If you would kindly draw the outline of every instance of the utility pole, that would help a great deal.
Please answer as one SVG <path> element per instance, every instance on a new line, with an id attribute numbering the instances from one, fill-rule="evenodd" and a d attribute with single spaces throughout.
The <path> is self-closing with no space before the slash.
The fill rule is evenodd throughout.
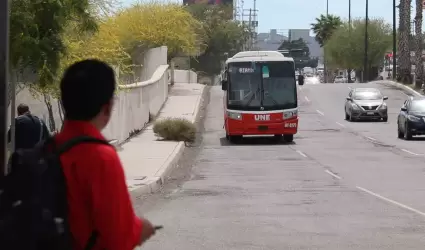
<path id="1" fill-rule="evenodd" d="M 257 40 L 257 30 L 258 24 L 257 19 L 257 15 L 256 2 L 258 1 L 254 0 L 253 3 L 253 22 L 254 20 L 253 25 L 252 40 L 251 48 L 252 50 L 255 44 L 256 46 Z"/>
<path id="2" fill-rule="evenodd" d="M 351 32 L 351 27 L 352 29 L 351 20 L 351 0 L 349 0 L 349 9 L 348 7 L 349 11 L 349 15 L 348 18 L 349 28 L 350 34 Z"/>
<path id="3" fill-rule="evenodd" d="M 348 3 L 349 7 L 348 5 L 348 18 L 349 32 L 349 36 L 351 40 L 352 23 L 351 20 L 351 0 L 349 0 Z M 353 82 L 352 81 L 351 76 L 351 70 L 353 69 L 347 69 L 347 78 L 349 83 Z"/>
<path id="4" fill-rule="evenodd" d="M 365 34 L 364 47 L 364 63 L 363 78 L 363 82 L 367 82 L 369 77 L 368 76 L 368 36 L 368 24 L 369 20 L 368 15 L 369 15 L 368 10 L 368 0 L 366 0 L 365 13 Z"/>
<path id="5" fill-rule="evenodd" d="M 327 69 L 326 54 L 324 46 L 323 48 L 323 55 L 324 71 L 324 82 L 327 83 L 328 81 L 328 74 Z M 330 16 L 329 15 L 329 0 L 326 0 L 326 17 Z"/>
<path id="6" fill-rule="evenodd" d="M 259 10 L 249 8 L 251 9 L 244 9 L 242 15 L 242 21 L 243 25 L 245 23 L 244 19 L 245 21 L 244 17 L 248 16 L 248 23 L 247 27 L 249 32 L 249 39 L 247 46 L 247 50 L 252 50 L 254 43 L 254 35 L 256 28 L 258 25 L 258 21 L 256 21 L 256 16 L 257 16 L 256 12 Z M 247 10 L 249 14 L 244 14 Z"/>
<path id="7" fill-rule="evenodd" d="M 329 15 L 329 0 L 327 0 L 326 3 L 326 15 Z"/>
<path id="8" fill-rule="evenodd" d="M 0 165 L 2 169 L 2 174 L 7 174 L 7 140 L 8 100 L 8 71 L 9 49 L 9 1 L 3 0 L 5 1 L 0 1 L 0 67 L 0 138 L 1 142 L 0 151 Z"/>
<path id="9" fill-rule="evenodd" d="M 252 9 L 249 9 L 249 27 L 248 25 L 249 29 L 249 48 L 247 49 L 252 50 L 252 40 L 253 36 L 252 27 Z"/>
<path id="10" fill-rule="evenodd" d="M 396 0 L 393 0 L 393 39 L 393 55 L 392 59 L 393 64 L 392 75 L 393 80 L 396 80 L 396 76 L 397 70 L 396 72 L 397 62 L 397 40 L 396 35 L 397 31 L 396 18 Z"/>

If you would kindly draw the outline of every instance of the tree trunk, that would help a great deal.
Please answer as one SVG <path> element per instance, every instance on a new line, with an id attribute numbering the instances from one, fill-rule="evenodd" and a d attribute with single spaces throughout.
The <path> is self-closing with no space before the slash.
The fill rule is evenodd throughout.
<path id="1" fill-rule="evenodd" d="M 61 99 L 58 99 L 57 104 L 58 104 L 58 108 L 59 116 L 61 120 L 61 124 L 60 128 L 61 126 L 60 130 L 62 131 L 64 123 L 64 116 L 63 107 Z"/>
<path id="2" fill-rule="evenodd" d="M 400 0 L 399 11 L 399 39 L 398 43 L 399 53 L 398 61 L 399 69 L 397 80 L 405 84 L 411 84 L 411 65 L 410 54 L 409 41 L 411 26 L 410 20 L 411 18 L 411 0 Z"/>
<path id="3" fill-rule="evenodd" d="M 422 54 L 423 48 L 423 36 L 422 31 L 423 11 L 422 0 L 416 0 L 416 6 L 415 27 L 416 38 L 415 61 L 415 76 L 416 80 L 415 83 L 415 87 L 419 89 L 421 88 L 423 83 L 424 83 L 424 71 Z"/>
<path id="4" fill-rule="evenodd" d="M 16 86 L 17 78 L 14 70 L 10 70 L 10 80 L 8 84 L 9 89 L 8 90 L 8 103 L 9 101 L 8 107 L 10 104 L 10 124 L 11 122 L 10 129 L 10 153 L 13 153 L 15 150 L 15 138 L 16 132 L 15 134 L 16 128 L 15 120 L 16 114 Z"/>
<path id="5" fill-rule="evenodd" d="M 48 94 L 44 93 L 43 94 L 44 101 L 48 110 L 49 118 L 49 128 L 51 132 L 56 132 L 56 126 L 54 118 L 53 109 L 51 102 L 51 98 Z"/>

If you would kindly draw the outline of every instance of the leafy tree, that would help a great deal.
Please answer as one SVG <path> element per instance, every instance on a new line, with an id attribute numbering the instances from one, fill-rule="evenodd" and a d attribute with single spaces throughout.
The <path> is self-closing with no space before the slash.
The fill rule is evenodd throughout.
<path id="1" fill-rule="evenodd" d="M 122 45 L 130 54 L 138 54 L 150 48 L 161 46 L 167 46 L 170 55 L 181 53 L 196 53 L 198 49 L 199 38 L 197 32 L 201 27 L 201 23 L 196 20 L 184 7 L 178 4 L 166 3 L 167 4 L 153 2 L 145 4 L 138 3 L 128 8 L 122 10 L 117 13 L 114 18 L 114 22 L 119 28 L 117 34 Z"/>
<path id="2" fill-rule="evenodd" d="M 190 5 L 186 7 L 192 14 L 197 19 L 202 23 L 202 30 L 198 34 L 203 38 L 203 42 L 200 47 L 201 54 L 191 59 L 191 65 L 197 70 L 212 75 L 220 73 L 222 63 L 228 56 L 232 56 L 243 49 L 248 38 L 249 33 L 245 26 L 236 21 L 229 18 L 229 10 L 231 14 L 231 10 L 228 6 L 216 5 L 197 4 L 195 5 Z"/>
<path id="3" fill-rule="evenodd" d="M 325 45 L 325 55 L 331 68 L 354 69 L 360 71 L 364 66 L 364 46 L 365 20 L 357 19 L 352 22 L 352 27 L 350 32 L 348 23 L 345 23 L 339 27 Z M 392 40 L 391 36 L 392 30 L 390 25 L 381 19 L 374 19 L 369 20 L 368 31 L 369 38 L 368 51 L 368 67 L 371 69 L 379 67 L 381 65 L 386 53 L 392 46 Z M 369 79 L 374 78 L 377 76 L 369 76 Z"/>
<path id="4" fill-rule="evenodd" d="M 311 23 L 311 28 L 314 32 L 316 36 L 315 37 L 316 41 L 320 44 L 321 47 L 323 47 L 327 41 L 331 38 L 333 33 L 338 27 L 342 25 L 342 22 L 340 17 L 332 15 L 322 15 L 318 18 L 316 18 L 316 23 Z"/>
<path id="5" fill-rule="evenodd" d="M 10 19 L 10 59 L 9 57 L 11 81 L 9 84 L 9 102 L 16 99 L 15 91 L 18 84 L 15 76 L 22 75 L 26 72 L 32 72 L 34 76 L 32 83 L 36 86 L 43 88 L 53 83 L 60 67 L 60 59 L 62 54 L 66 52 L 66 47 L 62 38 L 63 33 L 69 22 L 76 22 L 80 30 L 93 31 L 97 30 L 97 24 L 95 18 L 91 15 L 90 8 L 91 4 L 90 0 L 66 0 L 61 1 L 43 0 L 34 1 L 30 0 L 11 0 Z M 12 133 L 14 130 L 14 125 L 15 109 L 13 106 L 11 114 L 11 125 Z M 14 148 L 14 132 L 12 134 L 12 148 Z"/>

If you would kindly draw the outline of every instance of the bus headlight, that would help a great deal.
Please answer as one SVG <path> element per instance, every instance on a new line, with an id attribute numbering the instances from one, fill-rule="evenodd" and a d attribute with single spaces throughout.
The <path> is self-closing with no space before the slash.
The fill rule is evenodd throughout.
<path id="1" fill-rule="evenodd" d="M 293 110 L 289 111 L 284 111 L 283 114 L 283 119 L 289 119 L 297 116 L 298 114 L 297 110 Z"/>
<path id="2" fill-rule="evenodd" d="M 240 113 L 232 112 L 227 112 L 227 114 L 228 118 L 236 120 L 242 120 L 242 115 Z"/>

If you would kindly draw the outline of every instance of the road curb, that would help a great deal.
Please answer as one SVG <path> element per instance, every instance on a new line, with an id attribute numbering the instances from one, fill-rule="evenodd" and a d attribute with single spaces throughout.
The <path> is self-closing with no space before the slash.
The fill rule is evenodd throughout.
<path id="1" fill-rule="evenodd" d="M 394 81 L 386 80 L 381 80 L 377 81 L 370 82 L 372 83 L 385 84 L 389 84 L 405 90 L 412 94 L 412 95 L 419 96 L 423 96 L 422 94 L 410 87 L 400 83 Z"/>
<path id="2" fill-rule="evenodd" d="M 148 178 L 147 182 L 141 186 L 130 191 L 130 196 L 134 199 L 144 195 L 153 193 L 158 192 L 161 188 L 166 182 L 166 178 L 178 166 L 178 162 L 183 154 L 186 147 L 184 142 L 178 142 L 172 153 L 168 156 L 167 160 L 155 174 L 155 176 Z M 201 93 L 195 105 L 194 114 L 191 122 L 194 123 L 197 121 L 203 102 L 206 89 L 207 89 L 205 85 L 201 91 Z"/>

